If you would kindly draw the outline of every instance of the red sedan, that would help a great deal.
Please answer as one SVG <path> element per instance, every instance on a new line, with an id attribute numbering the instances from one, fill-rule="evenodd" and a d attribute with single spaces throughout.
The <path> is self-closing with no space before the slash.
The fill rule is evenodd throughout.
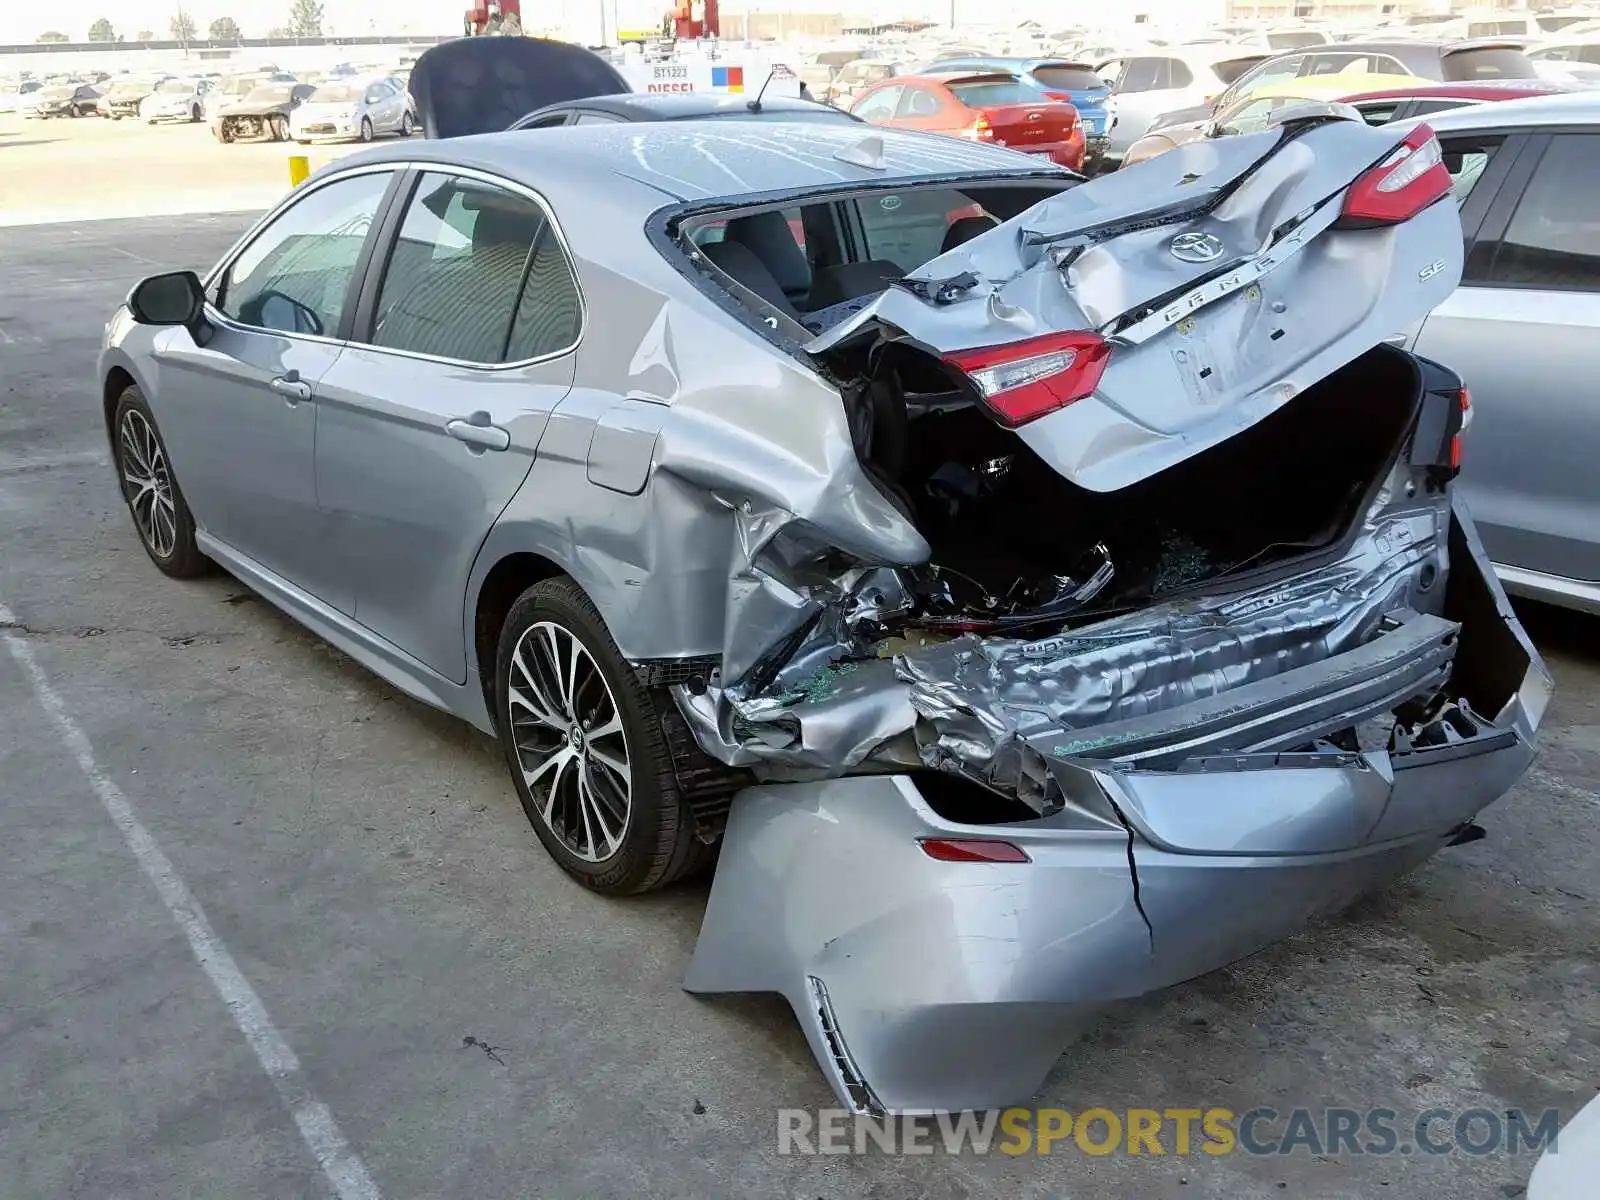
<path id="1" fill-rule="evenodd" d="M 1085 151 L 1085 135 L 1077 110 L 1071 103 L 1053 99 L 1009 73 L 952 73 L 890 77 L 855 98 L 850 112 L 869 123 L 942 133 L 1044 156 L 1071 169 L 1081 169 Z"/>

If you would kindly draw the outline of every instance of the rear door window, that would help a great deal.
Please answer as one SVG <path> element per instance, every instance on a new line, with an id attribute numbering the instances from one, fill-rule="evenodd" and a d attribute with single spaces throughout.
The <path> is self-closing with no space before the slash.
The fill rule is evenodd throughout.
<path id="1" fill-rule="evenodd" d="M 544 208 L 528 197 L 474 179 L 430 173 L 423 175 L 411 200 L 380 285 L 370 345 L 478 365 L 520 361 L 565 350 L 576 342 L 581 309 L 576 280 Z"/>
<path id="2" fill-rule="evenodd" d="M 1446 54 L 1442 61 L 1443 81 L 1452 82 L 1485 79 L 1532 79 L 1538 74 L 1531 60 L 1521 50 L 1490 47 L 1459 50 Z"/>
<path id="3" fill-rule="evenodd" d="M 908 273 L 941 253 L 946 233 L 954 219 L 984 214 L 965 193 L 953 189 L 925 188 L 896 194 L 870 196 L 847 202 L 855 207 L 866 240 L 866 259 L 891 262 Z"/>
<path id="4" fill-rule="evenodd" d="M 1467 138 L 1442 138 L 1444 163 L 1452 178 L 1451 194 L 1458 207 L 1463 206 L 1475 189 L 1492 159 L 1502 144 L 1500 138 Z"/>
<path id="5" fill-rule="evenodd" d="M 1170 76 L 1165 58 L 1137 57 L 1128 60 L 1116 85 L 1116 90 L 1123 93 L 1136 93 L 1161 89 L 1167 86 L 1166 81 Z"/>
<path id="6" fill-rule="evenodd" d="M 1562 134 L 1554 137 L 1525 189 L 1512 216 L 1489 273 L 1489 282 L 1557 290 L 1600 291 L 1600 134 Z"/>

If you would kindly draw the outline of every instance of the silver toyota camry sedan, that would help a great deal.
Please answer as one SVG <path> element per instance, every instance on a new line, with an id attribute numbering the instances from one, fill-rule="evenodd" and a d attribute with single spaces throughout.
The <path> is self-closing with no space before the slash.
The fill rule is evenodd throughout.
<path id="1" fill-rule="evenodd" d="M 1471 823 L 1529 764 L 1550 681 L 1492 574 L 1451 481 L 1471 464 L 1469 396 L 1451 370 L 1384 343 L 1452 292 L 1462 268 L 1461 231 L 1436 139 L 1324 117 L 1188 147 L 1093 182 L 998 146 L 835 122 L 673 122 L 510 132 L 393 145 L 339 161 L 287 196 L 209 272 L 148 278 L 109 321 L 99 373 L 114 458 L 137 534 L 158 569 L 180 578 L 218 565 L 399 688 L 497 737 L 533 830 L 566 873 L 606 894 L 641 893 L 718 862 L 687 985 L 693 991 L 779 991 L 790 1000 L 840 1100 L 861 1111 L 951 1110 L 1025 1101 L 1091 1013 L 1246 955 L 1480 830 Z"/>

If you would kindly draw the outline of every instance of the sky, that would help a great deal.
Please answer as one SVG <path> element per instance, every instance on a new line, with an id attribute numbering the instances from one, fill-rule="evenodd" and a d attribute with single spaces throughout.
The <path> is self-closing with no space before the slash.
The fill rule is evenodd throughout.
<path id="1" fill-rule="evenodd" d="M 166 38 L 170 20 L 178 9 L 180 0 L 94 0 L 65 5 L 47 0 L 0 0 L 0 44 L 33 42 L 44 30 L 60 30 L 76 41 L 84 41 L 89 25 L 102 16 L 109 19 L 117 32 L 131 40 L 141 31 L 151 30 Z M 454 33 L 460 30 L 462 12 L 469 6 L 462 0 L 324 0 L 324 31 L 331 34 L 392 33 Z M 263 36 L 271 26 L 286 25 L 291 0 L 181 0 L 202 34 L 214 18 L 232 15 L 246 36 Z"/>

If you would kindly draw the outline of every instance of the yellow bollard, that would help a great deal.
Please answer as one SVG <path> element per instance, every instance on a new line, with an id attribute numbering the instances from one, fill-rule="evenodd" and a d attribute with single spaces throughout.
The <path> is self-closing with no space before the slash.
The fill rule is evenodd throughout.
<path id="1" fill-rule="evenodd" d="M 305 155 L 289 155 L 288 159 L 289 177 L 291 188 L 297 187 L 307 179 L 310 173 L 309 157 Z"/>

